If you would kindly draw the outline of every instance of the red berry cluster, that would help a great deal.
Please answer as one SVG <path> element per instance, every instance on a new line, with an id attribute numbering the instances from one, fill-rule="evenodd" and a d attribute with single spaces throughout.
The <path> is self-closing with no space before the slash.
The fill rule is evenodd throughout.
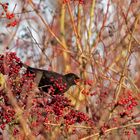
<path id="1" fill-rule="evenodd" d="M 70 100 L 69 100 L 65 97 L 61 95 L 54 95 L 53 97 L 52 95 L 52 100 L 50 104 L 48 105 L 51 105 L 52 108 L 55 114 L 55 115 L 59 116 L 63 116 L 64 114 L 65 107 L 66 108 L 72 106 L 70 104 Z"/>
<path id="2" fill-rule="evenodd" d="M 1 102 L 0 109 L 1 107 L 0 112 L 0 128 L 3 129 L 5 128 L 6 124 L 10 124 L 15 118 L 15 111 L 13 110 L 14 109 L 9 106 L 6 106 L 2 103 Z"/>
<path id="3" fill-rule="evenodd" d="M 3 75 L 4 73 L 4 66 L 3 65 L 4 55 L 0 55 L 0 71 Z"/>
<path id="4" fill-rule="evenodd" d="M 5 19 L 7 19 L 9 23 L 8 22 L 7 27 L 13 27 L 17 25 L 18 23 L 17 19 L 16 18 L 14 13 L 12 11 L 12 13 L 8 11 L 8 9 L 9 3 L 0 3 L 1 7 L 2 5 L 3 11 L 1 14 L 1 17 L 0 18 L 5 17 L 7 18 Z"/>
<path id="5" fill-rule="evenodd" d="M 25 72 L 21 73 L 22 64 L 20 60 L 16 55 L 16 53 L 14 53 L 10 52 L 12 53 L 7 53 L 4 55 L 0 54 L 0 73 L 7 76 L 6 83 L 7 81 L 7 85 L 15 97 L 15 100 L 16 98 L 17 102 L 20 102 L 20 105 L 24 106 L 25 104 L 25 95 L 32 89 L 33 77 L 33 76 L 26 75 Z M 1 89 L 0 92 L 0 125 L 1 129 L 4 129 L 5 125 L 7 124 L 11 125 L 10 124 L 14 122 L 16 118 L 14 117 L 15 113 L 14 109 L 11 105 L 9 100 L 10 100 L 7 96 L 5 89 Z M 26 83 L 26 85 L 23 90 L 23 86 L 25 85 Z M 21 92 L 24 90 L 24 93 Z M 30 84 L 27 84 L 28 83 Z"/>
<path id="6" fill-rule="evenodd" d="M 100 129 L 100 135 L 104 135 L 106 130 L 110 128 L 109 127 L 107 124 L 104 124 Z"/>
<path id="7" fill-rule="evenodd" d="M 136 128 L 133 128 L 132 131 L 135 136 L 137 133 L 137 132 Z"/>
<path id="8" fill-rule="evenodd" d="M 79 112 L 75 110 L 70 110 L 70 112 L 64 116 L 65 122 L 65 124 L 70 125 L 77 123 L 80 123 L 85 122 L 89 124 L 89 125 L 93 125 L 93 121 L 85 114 L 81 112 Z"/>
<path id="9" fill-rule="evenodd" d="M 20 59 L 16 57 L 16 54 L 14 53 L 6 53 L 5 56 L 0 54 L 0 72 L 5 75 L 8 75 L 13 76 L 14 74 L 16 77 L 19 72 L 21 68 L 20 61 Z"/>
<path id="10" fill-rule="evenodd" d="M 80 123 L 85 122 L 89 124 L 89 125 L 93 125 L 93 121 L 85 114 L 76 110 L 75 111 L 70 103 L 72 102 L 62 95 L 57 95 L 59 94 L 51 96 L 47 99 L 46 100 L 47 96 L 43 101 L 41 98 L 36 99 L 36 101 L 34 101 L 34 106 L 33 106 L 31 114 L 35 117 L 36 115 L 36 122 L 35 120 L 33 124 L 38 124 L 38 121 L 40 124 L 45 123 L 51 122 L 55 123 L 59 123 L 64 124 L 68 126 L 68 125 L 72 125 L 76 123 Z M 51 118 L 49 117 L 53 115 L 53 119 L 52 121 L 52 116 Z"/>
<path id="11" fill-rule="evenodd" d="M 129 140 L 130 138 L 131 140 L 131 134 L 132 134 L 136 135 L 137 133 L 137 132 L 136 128 L 132 128 L 131 130 L 125 130 L 125 134 Z"/>
<path id="12" fill-rule="evenodd" d="M 131 113 L 134 109 L 138 104 L 138 103 L 134 97 L 133 97 L 131 92 L 130 91 L 126 97 L 120 97 L 122 98 L 118 101 L 118 105 L 122 106 L 124 110 L 124 112 L 119 114 L 122 116 L 123 114 L 127 114 L 125 115 L 130 114 L 130 111 Z"/>
<path id="13" fill-rule="evenodd" d="M 1 13 L 3 16 L 4 12 L 6 13 L 7 13 L 8 9 L 8 7 L 9 3 L 0 3 L 0 5 L 2 6 L 3 10 L 5 11 Z"/>
<path id="14" fill-rule="evenodd" d="M 16 55 L 16 53 L 7 53 L 4 55 L 0 55 L 0 72 L 8 77 L 6 83 L 7 83 L 17 102 L 18 106 L 22 108 L 26 113 L 26 108 L 28 105 L 28 98 L 30 98 L 30 110 L 28 110 L 28 117 L 30 121 L 29 124 L 33 132 L 37 133 L 41 130 L 33 130 L 36 128 L 41 126 L 39 125 L 44 125 L 41 127 L 46 127 L 47 129 L 50 125 L 47 123 L 65 124 L 63 125 L 67 126 L 79 123 L 80 124 L 84 122 L 88 124 L 89 125 L 93 125 L 93 121 L 85 114 L 81 112 L 74 110 L 74 108 L 71 104 L 71 101 L 66 97 L 62 94 L 53 94 L 45 93 L 40 91 L 39 93 L 34 93 L 34 97 L 33 95 L 31 99 L 29 92 L 33 89 L 31 85 L 35 85 L 34 82 L 34 74 L 29 73 L 28 70 L 23 71 L 22 65 L 23 65 L 19 58 Z M 11 127 L 13 131 L 13 135 L 15 135 L 19 132 L 17 123 L 14 109 L 11 104 L 10 100 L 7 96 L 7 94 L 5 90 L 1 90 L 0 93 L 0 126 L 3 130 L 7 124 Z M 63 82 L 61 78 L 56 79 L 54 78 L 49 79 L 54 82 L 56 88 L 57 87 L 61 92 L 61 90 L 65 90 L 66 86 Z M 52 86 L 52 88 L 52 93 L 54 90 Z"/>
<path id="15" fill-rule="evenodd" d="M 58 92 L 62 92 L 65 91 L 67 85 L 65 84 L 67 83 L 63 83 L 62 78 L 63 77 L 60 77 L 56 79 L 54 77 L 50 77 L 52 78 L 49 80 L 55 84 L 53 86 L 57 88 L 55 89 L 58 89 Z M 51 92 L 51 94 L 54 94 L 55 91 L 52 86 L 50 88 Z"/>
<path id="16" fill-rule="evenodd" d="M 16 128 L 14 128 L 13 131 L 13 135 L 18 135 L 16 134 L 20 131 Z"/>
<path id="17" fill-rule="evenodd" d="M 20 73 L 22 66 L 22 64 L 19 58 L 17 56 L 16 58 L 16 53 L 6 53 L 5 56 L 1 55 L 0 56 L 0 72 L 5 75 L 9 76 L 8 78 L 8 82 L 10 86 L 11 91 L 17 96 L 23 91 L 22 86 L 26 84 L 27 85 L 28 82 L 28 86 L 26 86 L 26 90 L 24 88 L 24 91 L 30 91 L 32 88 L 32 87 L 34 76 L 33 74 Z"/>

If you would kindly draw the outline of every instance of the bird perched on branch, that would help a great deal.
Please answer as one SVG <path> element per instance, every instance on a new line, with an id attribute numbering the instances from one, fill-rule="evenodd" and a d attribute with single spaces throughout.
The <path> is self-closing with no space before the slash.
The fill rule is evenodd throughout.
<path id="1" fill-rule="evenodd" d="M 69 73 L 64 75 L 51 71 L 44 70 L 36 68 L 33 68 L 24 64 L 22 65 L 27 68 L 27 72 L 32 73 L 30 74 L 35 74 L 35 80 L 39 88 L 40 89 L 44 91 L 45 92 L 50 92 L 52 94 L 61 94 L 66 92 L 71 86 L 76 85 L 76 82 L 80 79 L 77 75 L 73 73 Z"/>

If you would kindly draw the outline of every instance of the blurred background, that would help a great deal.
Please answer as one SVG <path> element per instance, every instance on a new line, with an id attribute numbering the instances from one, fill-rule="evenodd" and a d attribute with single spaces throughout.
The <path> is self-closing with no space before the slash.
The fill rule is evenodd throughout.
<path id="1" fill-rule="evenodd" d="M 90 0 L 84 1 L 72 0 L 66 5 L 64 1 L 56 0 L 35 0 L 31 1 L 25 0 L 9 0 L 8 12 L 14 12 L 15 17 L 18 21 L 18 25 L 14 27 L 8 27 L 6 26 L 9 21 L 4 15 L 0 15 L 0 53 L 10 52 L 8 51 L 16 52 L 18 57 L 25 63 L 33 67 L 51 70 L 61 73 L 66 73 L 71 72 L 75 73 L 86 81 L 91 82 L 91 85 L 85 85 L 82 83 L 78 88 L 72 88 L 67 95 L 72 101 L 76 108 L 86 112 L 101 125 L 107 120 L 108 112 L 106 112 L 104 108 L 108 103 L 113 102 L 116 96 L 117 87 L 120 86 L 121 76 L 125 75 L 122 83 L 119 95 L 124 95 L 125 92 L 129 90 L 133 92 L 134 97 L 140 99 L 139 92 L 140 94 L 140 44 L 140 23 L 139 19 L 140 11 L 140 0 Z M 108 93 L 106 100 L 102 101 L 97 99 L 105 93 Z M 86 92 L 95 95 L 90 97 L 84 94 Z M 95 119 L 93 116 L 100 117 L 100 121 Z M 139 139 L 139 135 L 133 138 L 132 140 Z M 134 113 L 139 113 L 139 109 L 138 107 Z M 4 10 L 0 7 L 0 13 Z M 1 0 L 1 3 L 8 1 Z M 117 135 L 115 139 L 119 139 Z"/>

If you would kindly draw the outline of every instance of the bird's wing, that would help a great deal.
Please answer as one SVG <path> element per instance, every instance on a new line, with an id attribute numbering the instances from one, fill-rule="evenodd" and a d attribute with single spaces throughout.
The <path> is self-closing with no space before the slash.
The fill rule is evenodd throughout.
<path id="1" fill-rule="evenodd" d="M 63 79 L 63 75 L 60 74 L 55 72 L 49 71 L 44 71 L 43 69 L 42 73 L 43 72 L 41 79 L 39 83 L 39 88 L 40 86 L 42 90 L 46 92 L 48 92 L 48 90 L 51 86 L 53 88 L 55 93 L 59 93 L 60 91 L 58 87 L 58 85 L 63 84 Z M 61 78 L 62 80 L 60 80 Z"/>
<path id="2" fill-rule="evenodd" d="M 31 73 L 35 73 L 36 75 L 35 81 L 36 80 L 38 84 L 38 87 L 42 89 L 43 91 L 48 92 L 48 90 L 51 88 L 49 87 L 53 87 L 55 93 L 61 93 L 65 92 L 68 88 L 67 86 L 67 82 L 65 76 L 56 72 L 44 70 L 30 67 L 28 67 L 28 69 Z M 61 89 L 60 91 L 60 87 L 63 87 L 64 84 L 66 84 L 66 88 L 62 91 Z"/>

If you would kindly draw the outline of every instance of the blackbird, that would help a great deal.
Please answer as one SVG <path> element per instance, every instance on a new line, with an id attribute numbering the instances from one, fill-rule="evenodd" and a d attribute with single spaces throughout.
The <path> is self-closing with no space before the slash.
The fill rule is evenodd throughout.
<path id="1" fill-rule="evenodd" d="M 37 84 L 39 89 L 40 89 L 45 92 L 50 92 L 52 94 L 62 94 L 66 92 L 71 86 L 76 85 L 76 82 L 80 79 L 76 74 L 72 73 L 70 73 L 63 75 L 56 72 L 46 70 L 35 68 L 33 68 L 24 64 L 24 68 L 25 67 L 27 68 L 27 72 L 32 73 L 30 74 L 35 74 L 35 81 Z"/>

